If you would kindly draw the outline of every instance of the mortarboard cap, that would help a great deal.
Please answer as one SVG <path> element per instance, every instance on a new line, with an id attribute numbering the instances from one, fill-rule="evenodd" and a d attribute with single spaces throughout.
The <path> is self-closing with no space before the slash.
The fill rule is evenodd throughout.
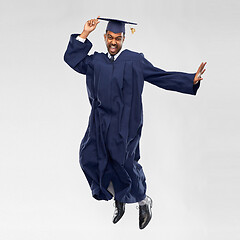
<path id="1" fill-rule="evenodd" d="M 125 33 L 125 24 L 130 24 L 137 25 L 137 23 L 134 23 L 120 20 L 116 19 L 106 18 L 99 18 L 101 17 L 97 18 L 97 19 L 109 21 L 106 29 L 107 30 L 111 31 L 115 33 L 119 33 L 121 32 Z M 134 28 L 131 28 L 132 33 L 136 32 Z"/>

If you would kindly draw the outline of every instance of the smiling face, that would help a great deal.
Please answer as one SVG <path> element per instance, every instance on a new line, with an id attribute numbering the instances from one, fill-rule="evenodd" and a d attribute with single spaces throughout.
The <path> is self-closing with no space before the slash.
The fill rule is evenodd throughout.
<path id="1" fill-rule="evenodd" d="M 123 42 L 124 42 L 125 37 L 123 33 L 124 32 L 119 33 L 115 33 L 110 31 L 107 31 L 107 32 L 104 36 L 105 41 L 108 51 L 111 55 L 115 55 L 116 54 L 121 50 Z"/>

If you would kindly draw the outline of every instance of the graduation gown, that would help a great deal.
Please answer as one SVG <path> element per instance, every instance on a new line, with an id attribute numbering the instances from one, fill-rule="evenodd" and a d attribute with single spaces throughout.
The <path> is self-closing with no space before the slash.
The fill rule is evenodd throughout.
<path id="1" fill-rule="evenodd" d="M 123 50 L 115 61 L 111 63 L 106 53 L 93 52 L 90 56 L 88 53 L 92 47 L 91 41 L 87 38 L 84 43 L 75 39 L 80 34 L 71 34 L 70 39 L 64 57 L 64 61 L 73 69 L 79 73 L 86 75 L 86 84 L 89 101 L 91 105 L 91 111 L 86 131 L 80 145 L 79 156 L 80 165 L 85 175 L 91 189 L 93 197 L 98 200 L 110 200 L 113 196 L 107 189 L 111 180 L 113 184 L 115 193 L 115 199 L 121 202 L 130 203 L 138 202 L 142 200 L 146 197 L 146 179 L 142 167 L 139 162 L 140 156 L 139 144 L 143 123 L 142 98 L 144 80 L 160 88 L 183 93 L 195 95 L 200 84 L 200 80 L 195 86 L 193 83 L 195 73 L 188 73 L 168 71 L 155 67 L 146 59 L 142 53 L 135 52 L 127 49 Z"/>

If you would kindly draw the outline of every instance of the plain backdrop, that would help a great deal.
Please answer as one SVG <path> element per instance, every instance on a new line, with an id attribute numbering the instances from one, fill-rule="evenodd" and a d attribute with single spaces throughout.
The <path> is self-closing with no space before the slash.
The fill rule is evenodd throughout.
<path id="1" fill-rule="evenodd" d="M 0 8 L 0 182 L 0 239 L 11 240 L 116 239 L 208 240 L 240 239 L 240 192 L 239 108 L 240 24 L 240 3 L 236 0 L 174 0 L 102 1 L 50 0 L 32 1 L 28 0 L 16 1 L 1 1 Z M 137 204 L 127 204 L 125 216 L 115 225 L 112 223 L 113 201 L 98 201 L 93 198 L 89 187 L 78 161 L 79 146 L 86 129 L 91 108 L 88 100 L 85 77 L 71 69 L 62 59 L 72 33 L 81 33 L 85 22 L 98 16 L 120 19 L 139 23 L 135 27 L 136 31 L 133 35 L 126 24 L 126 38 L 123 47 L 142 53 L 155 66 L 168 71 L 196 72 L 201 62 L 207 62 L 206 68 L 201 85 L 196 96 L 165 90 L 145 82 L 143 96 L 144 123 L 140 145 L 140 163 L 143 167 L 147 180 L 147 194 L 153 198 L 153 218 L 145 230 L 139 230 Z M 107 51 L 103 38 L 107 22 L 101 21 L 94 32 L 88 36 L 93 45 L 89 53 Z"/>

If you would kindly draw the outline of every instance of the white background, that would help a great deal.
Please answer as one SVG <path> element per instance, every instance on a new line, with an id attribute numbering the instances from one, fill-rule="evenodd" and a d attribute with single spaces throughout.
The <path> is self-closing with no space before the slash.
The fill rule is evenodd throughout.
<path id="1" fill-rule="evenodd" d="M 97 239 L 120 239 L 205 240 L 240 239 L 240 210 L 239 205 L 240 197 L 239 128 L 239 81 L 240 3 L 236 0 L 203 0 L 109 1 L 51 1 L 47 0 L 37 1 L 1 1 L 0 15 L 0 144 L 0 239 L 8 240 Z M 144 230 L 138 230 L 138 215 L 137 204 L 127 204 L 125 216 L 115 225 L 112 223 L 113 201 L 98 201 L 92 198 L 90 189 L 78 161 L 78 154 L 80 142 L 86 130 L 90 109 L 85 82 L 85 77 L 72 70 L 62 59 L 72 33 L 81 33 L 86 20 L 100 16 L 137 22 L 136 31 L 133 35 L 126 24 L 126 38 L 123 47 L 143 53 L 151 63 L 162 69 L 171 71 L 196 72 L 201 62 L 207 62 L 206 68 L 201 85 L 196 96 L 163 90 L 146 82 L 143 90 L 144 125 L 142 133 L 139 163 L 143 166 L 147 180 L 147 193 L 153 198 L 153 218 Z M 107 22 L 101 21 L 88 38 L 94 44 L 90 52 L 107 52 L 103 37 Z"/>

